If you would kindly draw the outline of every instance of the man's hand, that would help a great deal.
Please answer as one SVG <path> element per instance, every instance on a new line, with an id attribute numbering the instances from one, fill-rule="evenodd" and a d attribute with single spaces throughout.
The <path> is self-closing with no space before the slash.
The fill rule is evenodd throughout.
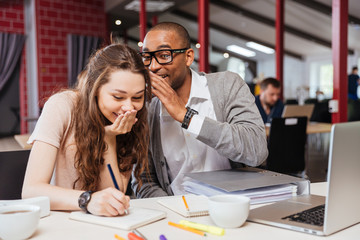
<path id="1" fill-rule="evenodd" d="M 110 136 L 114 136 L 127 133 L 130 132 L 133 126 L 137 121 L 138 120 L 136 117 L 137 111 L 135 110 L 130 110 L 132 111 L 128 111 L 123 114 L 118 115 L 118 116 L 112 125 L 109 125 L 105 127 L 105 134 Z"/>
<path id="2" fill-rule="evenodd" d="M 177 94 L 171 87 L 168 82 L 161 77 L 151 72 L 150 73 L 151 81 L 153 89 L 152 88 L 152 93 L 156 96 L 157 96 L 164 106 L 173 119 L 181 123 L 183 120 L 187 110 L 186 111 L 185 104 Z"/>

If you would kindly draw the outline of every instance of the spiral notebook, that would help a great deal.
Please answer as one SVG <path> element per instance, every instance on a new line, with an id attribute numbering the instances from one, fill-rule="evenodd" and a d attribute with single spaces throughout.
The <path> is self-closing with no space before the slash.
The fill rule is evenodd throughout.
<path id="1" fill-rule="evenodd" d="M 182 196 L 178 196 L 163 198 L 158 200 L 157 202 L 167 208 L 183 216 L 184 217 L 191 217 L 204 216 L 209 215 L 208 199 L 206 196 L 200 195 L 185 195 L 185 198 L 189 208 L 189 211 L 187 210 L 183 200 Z"/>
<path id="2" fill-rule="evenodd" d="M 81 211 L 71 212 L 69 219 L 90 223 L 105 226 L 117 228 L 125 230 L 131 230 L 151 223 L 157 221 L 166 217 L 166 213 L 162 211 L 153 209 L 139 208 L 130 207 L 128 210 L 129 214 L 115 217 L 98 216 L 94 215 L 85 213 Z"/>

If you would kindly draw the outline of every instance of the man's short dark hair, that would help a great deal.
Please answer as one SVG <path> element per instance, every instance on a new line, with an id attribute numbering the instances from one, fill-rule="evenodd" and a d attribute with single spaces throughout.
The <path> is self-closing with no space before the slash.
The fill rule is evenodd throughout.
<path id="1" fill-rule="evenodd" d="M 261 80 L 260 87 L 263 91 L 264 90 L 269 86 L 267 85 L 271 85 L 275 88 L 280 88 L 281 86 L 280 81 L 274 78 L 268 77 L 270 78 L 267 78 L 262 81 Z"/>
<path id="2" fill-rule="evenodd" d="M 186 48 L 190 48 L 191 46 L 191 40 L 188 31 L 181 25 L 177 23 L 171 22 L 161 22 L 150 29 L 149 32 L 152 31 L 158 30 L 165 31 L 173 31 L 177 33 L 183 41 L 184 46 L 182 47 Z"/>
<path id="3" fill-rule="evenodd" d="M 355 66 L 352 68 L 352 71 L 355 71 L 356 70 L 357 72 L 358 68 L 359 67 Z"/>

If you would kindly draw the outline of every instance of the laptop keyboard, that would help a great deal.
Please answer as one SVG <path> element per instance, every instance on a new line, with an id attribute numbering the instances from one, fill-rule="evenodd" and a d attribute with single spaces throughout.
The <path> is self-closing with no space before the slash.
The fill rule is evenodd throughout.
<path id="1" fill-rule="evenodd" d="M 325 204 L 323 204 L 307 210 L 282 218 L 283 219 L 289 219 L 290 221 L 294 221 L 309 224 L 319 226 L 323 226 L 324 220 L 324 216 Z"/>

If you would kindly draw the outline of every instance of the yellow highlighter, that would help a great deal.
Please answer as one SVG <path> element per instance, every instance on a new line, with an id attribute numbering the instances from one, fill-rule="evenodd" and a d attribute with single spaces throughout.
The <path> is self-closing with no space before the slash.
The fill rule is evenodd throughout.
<path id="1" fill-rule="evenodd" d="M 193 222 L 184 220 L 181 220 L 179 223 L 184 226 L 199 230 L 207 232 L 211 234 L 217 235 L 221 236 L 225 234 L 225 230 L 222 228 L 214 226 L 211 226 L 203 224 Z"/>

